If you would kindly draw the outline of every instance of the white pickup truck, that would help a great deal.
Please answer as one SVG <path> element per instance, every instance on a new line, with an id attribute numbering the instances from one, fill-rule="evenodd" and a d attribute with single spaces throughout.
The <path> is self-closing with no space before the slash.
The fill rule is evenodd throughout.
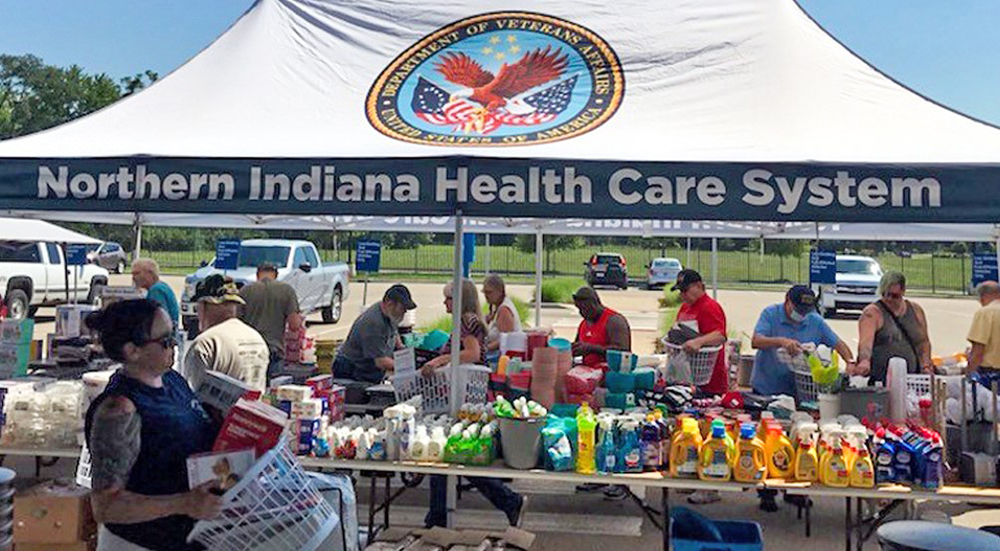
<path id="1" fill-rule="evenodd" d="M 25 242 L 0 240 L 0 295 L 8 311 L 7 315 L 13 319 L 32 317 L 40 306 L 50 306 L 77 300 L 93 303 L 99 296 L 101 288 L 108 284 L 108 270 L 92 264 L 69 267 L 67 292 L 67 276 L 62 248 L 58 244 L 49 242 Z"/>
<path id="2" fill-rule="evenodd" d="M 878 300 L 877 287 L 883 274 L 881 266 L 874 258 L 862 256 L 836 255 L 836 285 L 820 285 L 819 300 L 819 310 L 826 317 L 832 317 L 840 310 L 862 310 L 868 305 Z"/>
<path id="3" fill-rule="evenodd" d="M 349 265 L 341 262 L 323 265 L 315 246 L 308 241 L 288 240 L 254 239 L 241 242 L 237 269 L 224 272 L 214 267 L 214 259 L 186 278 L 181 300 L 182 325 L 191 334 L 196 334 L 197 318 L 190 300 L 198 283 L 210 275 L 217 273 L 224 273 L 233 278 L 239 288 L 256 280 L 256 272 L 259 265 L 266 262 L 278 267 L 278 280 L 290 284 L 295 290 L 299 300 L 300 311 L 305 315 L 320 310 L 324 323 L 337 323 L 341 316 L 343 300 L 347 298 L 350 275 Z"/>

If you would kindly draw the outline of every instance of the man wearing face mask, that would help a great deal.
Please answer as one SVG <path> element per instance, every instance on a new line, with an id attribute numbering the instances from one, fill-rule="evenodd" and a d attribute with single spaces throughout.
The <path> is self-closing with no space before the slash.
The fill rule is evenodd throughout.
<path id="1" fill-rule="evenodd" d="M 336 378 L 350 379 L 378 383 L 382 382 L 388 372 L 394 369 L 393 351 L 401 347 L 398 326 L 407 311 L 416 308 L 409 291 L 404 285 L 396 284 L 388 289 L 380 302 L 371 306 L 354 322 L 345 341 L 339 348 L 333 364 L 333 371 Z"/>
<path id="2" fill-rule="evenodd" d="M 757 350 L 751 382 L 754 392 L 763 395 L 783 394 L 793 396 L 795 391 L 794 377 L 787 365 L 779 361 L 775 351 L 781 347 L 794 356 L 802 351 L 801 343 L 823 344 L 836 350 L 839 355 L 847 361 L 849 373 L 854 371 L 853 355 L 847 344 L 838 337 L 816 310 L 816 296 L 808 286 L 796 285 L 787 292 L 784 303 L 771 305 L 763 310 L 756 325 L 751 345 Z"/>

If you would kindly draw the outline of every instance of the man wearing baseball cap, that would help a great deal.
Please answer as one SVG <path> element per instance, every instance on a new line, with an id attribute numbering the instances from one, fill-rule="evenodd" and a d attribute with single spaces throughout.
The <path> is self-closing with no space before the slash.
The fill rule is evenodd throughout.
<path id="1" fill-rule="evenodd" d="M 801 352 L 803 343 L 823 344 L 836 350 L 849 364 L 853 364 L 853 355 L 848 345 L 838 337 L 816 310 L 817 296 L 808 286 L 796 285 L 789 289 L 783 303 L 770 305 L 763 310 L 756 325 L 751 345 L 757 350 L 751 381 L 754 392 L 763 395 L 773 395 L 782 394 L 794 396 L 795 392 L 794 376 L 787 365 L 780 362 L 775 351 L 782 347 L 793 357 Z"/>
<path id="2" fill-rule="evenodd" d="M 195 303 L 200 329 L 199 335 L 192 343 L 185 357 L 182 373 L 193 389 L 197 390 L 204 378 L 206 371 L 216 371 L 245 382 L 254 389 L 263 392 L 266 388 L 266 378 L 269 361 L 269 348 L 263 337 L 255 329 L 238 319 L 238 308 L 245 303 L 232 279 L 215 273 L 199 283 L 191 300 Z"/>
<path id="3" fill-rule="evenodd" d="M 378 383 L 383 381 L 388 371 L 392 371 L 394 367 L 393 352 L 402 345 L 397 329 L 406 312 L 417 308 L 407 287 L 399 283 L 388 288 L 381 301 L 369 307 L 352 325 L 346 340 L 339 348 L 333 364 L 334 377 Z"/>

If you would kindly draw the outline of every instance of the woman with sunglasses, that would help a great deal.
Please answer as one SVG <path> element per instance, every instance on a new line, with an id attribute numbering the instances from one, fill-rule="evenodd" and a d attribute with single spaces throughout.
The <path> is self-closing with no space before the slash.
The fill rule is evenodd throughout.
<path id="1" fill-rule="evenodd" d="M 855 375 L 870 375 L 870 384 L 877 382 L 885 383 L 889 359 L 897 356 L 906 360 L 908 373 L 932 372 L 933 368 L 930 343 L 925 313 L 920 306 L 904 298 L 906 287 L 906 278 L 901 272 L 889 271 L 884 274 L 877 289 L 882 299 L 864 308 L 859 323 L 859 352 Z"/>
<path id="2" fill-rule="evenodd" d="M 150 300 L 130 300 L 114 304 L 88 318 L 87 325 L 96 331 L 106 355 L 122 364 L 122 368 L 113 375 L 105 391 L 94 400 L 86 415 L 86 436 L 92 464 L 92 506 L 95 518 L 100 526 L 98 551 L 185 551 L 202 548 L 185 542 L 197 519 L 214 519 L 220 512 L 221 498 L 210 493 L 208 486 L 188 489 L 185 461 L 189 456 L 210 450 L 217 431 L 183 377 L 172 369 L 175 345 L 172 322 L 165 310 Z"/>

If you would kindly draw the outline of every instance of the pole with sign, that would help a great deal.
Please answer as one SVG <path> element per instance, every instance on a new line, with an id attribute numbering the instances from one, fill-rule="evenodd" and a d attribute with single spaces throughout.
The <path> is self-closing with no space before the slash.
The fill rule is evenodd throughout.
<path id="1" fill-rule="evenodd" d="M 239 239 L 219 239 L 216 245 L 216 258 L 214 264 L 215 269 L 223 270 L 224 274 L 230 270 L 235 270 L 238 268 L 240 247 L 241 243 Z"/>
<path id="2" fill-rule="evenodd" d="M 87 246 L 82 244 L 66 244 L 64 249 L 66 257 L 66 267 L 74 266 L 73 272 L 74 286 L 74 293 L 73 302 L 78 303 L 78 291 L 79 287 L 78 283 L 80 267 L 87 264 Z"/>
<path id="3" fill-rule="evenodd" d="M 356 261 L 356 272 L 365 272 L 365 278 L 362 307 L 367 306 L 367 294 L 369 275 L 379 271 L 380 264 L 381 242 L 376 240 L 364 240 L 357 242 Z"/>
<path id="4" fill-rule="evenodd" d="M 971 285 L 974 288 L 984 281 L 998 281 L 998 275 L 997 256 L 993 253 L 973 253 L 972 278 Z"/>

